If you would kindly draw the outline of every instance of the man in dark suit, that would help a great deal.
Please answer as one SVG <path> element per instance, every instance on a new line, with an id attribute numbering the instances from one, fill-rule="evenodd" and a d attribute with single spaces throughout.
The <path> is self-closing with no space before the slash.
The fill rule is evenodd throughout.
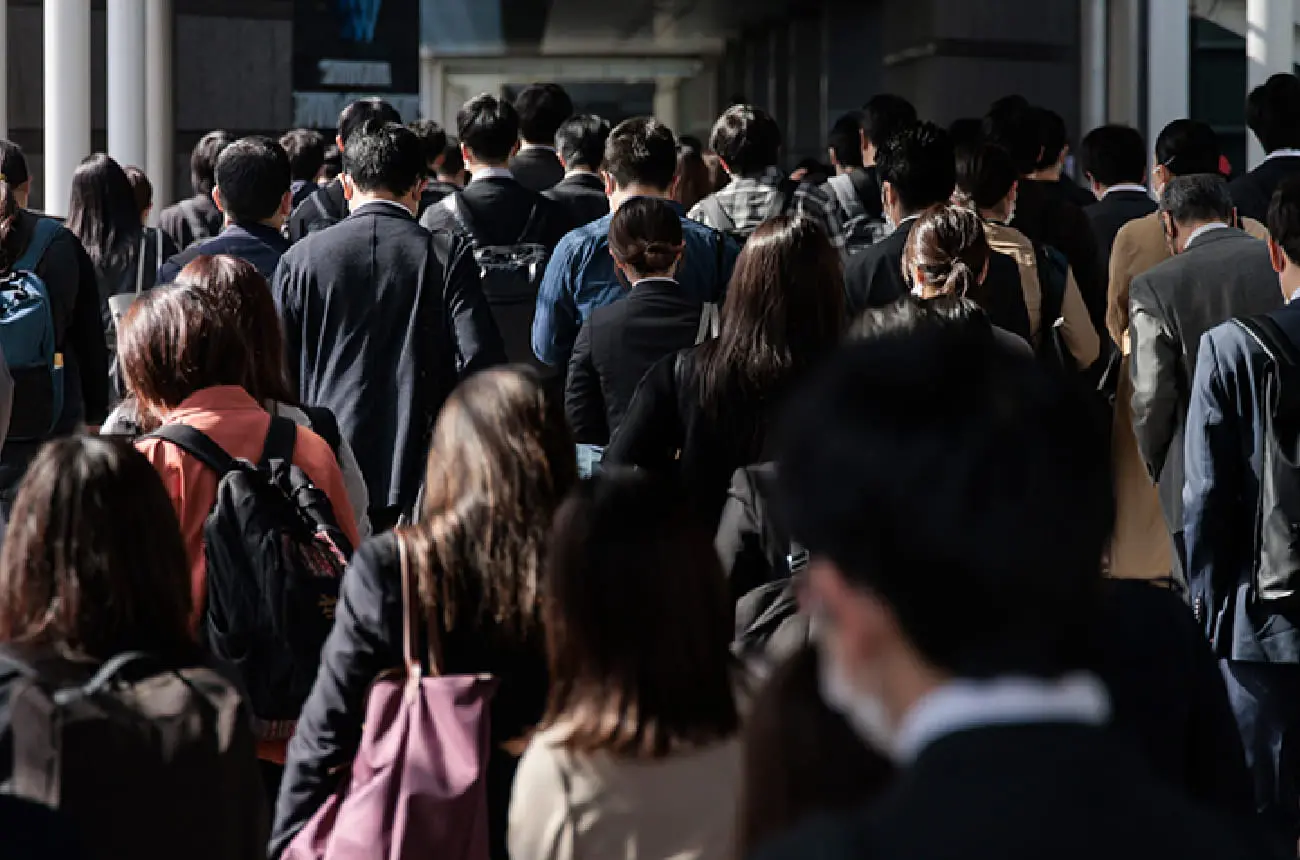
<path id="1" fill-rule="evenodd" d="M 457 147 L 449 146 L 449 139 L 446 132 L 439 123 L 428 119 L 421 119 L 409 124 L 409 128 L 419 137 L 425 149 L 428 181 L 422 194 L 417 217 L 422 216 L 427 210 L 458 190 L 460 184 L 450 184 L 442 178 L 446 173 L 444 166 L 452 149 L 456 150 L 455 163 L 461 166 L 452 172 L 462 172 L 463 167 Z"/>
<path id="2" fill-rule="evenodd" d="M 1150 475 L 1158 484 L 1162 506 L 1176 552 L 1175 563 L 1184 570 L 1183 534 L 1184 434 L 1190 386 L 1203 333 L 1234 316 L 1265 313 L 1281 305 L 1266 245 L 1233 226 L 1234 208 L 1225 180 L 1215 174 L 1195 174 L 1172 179 L 1164 188 L 1159 213 L 1174 256 L 1134 279 L 1130 291 L 1131 376 L 1134 390 L 1132 401 L 1134 431 L 1138 447 Z"/>
<path id="3" fill-rule="evenodd" d="M 1300 173 L 1300 80 L 1288 72 L 1274 75 L 1264 84 L 1251 91 L 1245 105 L 1246 123 L 1267 154 L 1265 160 L 1253 170 L 1238 177 L 1232 182 L 1230 188 L 1240 216 L 1264 221 L 1273 193 L 1284 178 Z"/>
<path id="4" fill-rule="evenodd" d="M 1106 125 L 1089 132 L 1081 141 L 1080 154 L 1082 168 L 1097 200 L 1083 210 L 1091 223 L 1098 247 L 1100 271 L 1108 271 L 1111 252 L 1120 229 L 1129 222 L 1154 212 L 1157 206 L 1144 185 L 1146 174 L 1146 148 L 1140 132 L 1128 126 Z"/>
<path id="5" fill-rule="evenodd" d="M 552 188 L 564 178 L 565 170 L 555 147 L 555 136 L 560 127 L 573 113 L 572 101 L 564 89 L 555 83 L 539 83 L 527 87 L 520 92 L 513 105 L 519 117 L 519 126 L 522 144 L 508 165 L 516 180 L 527 189 L 539 193 Z"/>
<path id="6" fill-rule="evenodd" d="M 343 186 L 343 178 L 339 176 L 307 196 L 295 209 L 289 219 L 289 237 L 292 242 L 296 242 L 309 235 L 341 221 L 349 215 L 348 203 Z M 351 135 L 371 120 L 376 119 L 386 123 L 401 123 L 400 115 L 390 104 L 378 98 L 367 98 L 350 103 L 340 114 L 335 142 L 341 152 L 345 150 L 347 142 Z"/>
<path id="7" fill-rule="evenodd" d="M 1300 734 L 1300 614 L 1293 601 L 1260 599 L 1254 574 L 1261 536 L 1256 514 L 1261 488 L 1266 393 L 1274 378 L 1272 360 L 1256 337 L 1231 320 L 1211 330 L 1202 338 L 1192 383 L 1186 442 L 1185 527 L 1190 595 L 1197 616 L 1221 661 L 1256 784 L 1256 801 L 1277 841 L 1293 851 L 1300 836 L 1300 775 L 1292 754 Z M 1290 305 L 1268 314 L 1278 338 L 1300 348 L 1300 305 L 1293 301 L 1300 292 L 1300 176 L 1283 180 L 1270 211 L 1268 253 L 1277 276 L 1271 284 Z"/>
<path id="8" fill-rule="evenodd" d="M 291 207 L 290 162 L 283 148 L 268 137 L 248 137 L 228 146 L 218 160 L 213 200 L 225 216 L 226 227 L 218 236 L 195 245 L 168 260 L 160 269 L 158 284 L 172 283 L 186 265 L 200 255 L 227 254 L 250 262 L 270 283 L 282 256 L 290 244 L 280 231 Z"/>
<path id="9" fill-rule="evenodd" d="M 313 129 L 300 129 L 290 130 L 281 137 L 279 143 L 284 149 L 289 159 L 291 180 L 292 204 L 291 212 L 318 188 L 316 181 L 325 162 L 325 139 L 321 133 Z"/>
<path id="10" fill-rule="evenodd" d="M 1065 172 L 1066 160 L 1070 151 L 1065 122 L 1061 115 L 1047 108 L 1036 106 L 1033 110 L 1038 122 L 1040 150 L 1034 170 L 1028 177 L 1040 183 L 1050 199 L 1057 201 L 1066 201 L 1080 208 L 1086 207 L 1096 202 L 1092 191 L 1081 187 Z"/>
<path id="11" fill-rule="evenodd" d="M 560 203 L 568 212 L 571 223 L 575 228 L 600 218 L 609 213 L 609 203 L 605 191 L 605 183 L 599 172 L 603 160 L 605 144 L 610 132 L 610 123 L 596 116 L 585 115 L 569 118 L 556 134 L 556 147 L 566 170 L 565 178 L 545 193 L 546 197 Z"/>
<path id="12" fill-rule="evenodd" d="M 414 218 L 426 171 L 423 147 L 414 134 L 401 125 L 373 118 L 350 136 L 344 151 L 343 189 L 353 214 L 297 244 L 283 256 L 273 291 L 282 317 L 291 379 L 304 403 L 327 406 L 335 413 L 341 432 L 355 451 L 372 500 L 371 520 L 377 532 L 394 524 L 400 515 L 411 511 L 421 484 L 430 433 L 439 408 L 462 376 L 504 360 L 502 344 L 480 289 L 477 266 L 468 243 L 446 230 L 430 235 Z"/>
<path id="13" fill-rule="evenodd" d="M 194 243 L 216 236 L 222 229 L 224 218 L 211 197 L 215 181 L 215 167 L 221 152 L 235 140 L 229 132 L 215 129 L 203 136 L 191 152 L 191 181 L 194 196 L 166 208 L 159 215 L 159 227 L 171 237 L 177 248 L 184 250 Z"/>
<path id="14" fill-rule="evenodd" d="M 899 764 L 901 777 L 867 807 L 815 817 L 756 851 L 757 860 L 891 860 L 955 858 L 1148 860 L 1155 857 L 1243 860 L 1261 855 L 1241 843 L 1231 824 L 1157 777 L 1132 745 L 1110 727 L 1115 704 L 1099 676 L 1075 669 L 1080 644 L 1100 608 L 1098 570 L 1111 519 L 1106 457 L 1090 440 L 1074 406 L 1040 381 L 1035 366 L 1003 351 L 986 327 L 954 326 L 935 315 L 891 308 L 877 311 L 875 332 L 864 342 L 848 346 L 811 379 L 789 409 L 777 469 L 778 500 L 791 534 L 811 553 L 804 586 L 823 660 L 821 695 L 869 743 Z M 993 485 L 1023 488 L 1024 492 L 988 493 Z M 1051 576 L 1043 577 L 1043 559 L 1051 559 Z"/>
<path id="15" fill-rule="evenodd" d="M 930 123 L 920 123 L 895 134 L 873 155 L 881 184 L 886 220 L 895 226 L 889 236 L 850 258 L 845 274 L 848 313 L 851 320 L 869 308 L 890 304 L 908 293 L 902 274 L 902 257 L 915 220 L 930 206 L 947 204 L 956 184 L 956 158 L 951 140 L 946 131 Z M 1030 323 L 1016 262 L 1008 256 L 996 252 L 991 255 L 983 292 L 989 299 L 985 308 L 993 323 L 1029 341 Z"/>

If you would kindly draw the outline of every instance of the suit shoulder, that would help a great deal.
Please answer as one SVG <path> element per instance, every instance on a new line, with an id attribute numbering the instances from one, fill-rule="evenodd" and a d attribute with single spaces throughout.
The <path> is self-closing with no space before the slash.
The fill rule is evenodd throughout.
<path id="1" fill-rule="evenodd" d="M 864 855 L 864 837 L 858 813 L 819 814 L 760 845 L 750 856 L 749 860 L 856 860 Z"/>

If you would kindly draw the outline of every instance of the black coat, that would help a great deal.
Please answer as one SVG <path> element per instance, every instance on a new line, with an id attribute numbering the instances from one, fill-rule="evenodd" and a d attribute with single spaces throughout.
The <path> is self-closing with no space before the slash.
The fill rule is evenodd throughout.
<path id="1" fill-rule="evenodd" d="M 329 183 L 317 189 L 295 208 L 289 219 L 288 230 L 290 241 L 295 243 L 312 233 L 317 232 L 343 220 L 349 213 L 348 203 L 344 195 L 341 179 L 336 178 Z"/>
<path id="2" fill-rule="evenodd" d="M 535 210 L 538 218 L 534 222 L 534 237 L 551 252 L 572 226 L 568 214 L 561 205 L 527 188 L 517 181 L 501 176 L 472 181 L 459 195 L 460 203 L 466 207 L 478 233 L 473 237 L 478 246 L 516 244 L 523 235 Z M 447 206 L 439 204 L 429 209 L 421 216 L 420 224 L 428 229 L 464 233 L 462 225 Z"/>
<path id="3" fill-rule="evenodd" d="M 273 288 L 282 318 L 291 380 L 304 404 L 330 407 L 355 453 L 375 507 L 412 505 L 421 482 L 431 429 L 439 408 L 461 376 L 504 360 L 503 346 L 481 291 L 477 270 L 468 243 L 442 230 L 432 236 L 407 212 L 394 205 L 371 203 L 337 224 L 296 244 L 283 256 Z"/>
<path id="4" fill-rule="evenodd" d="M 186 265 L 200 255 L 226 254 L 248 262 L 270 283 L 281 258 L 291 245 L 277 229 L 261 224 L 249 223 L 231 225 L 218 236 L 192 246 L 168 260 L 159 274 L 158 282 L 163 284 L 172 283 Z"/>
<path id="5" fill-rule="evenodd" d="M 510 161 L 509 168 L 519 183 L 530 190 L 539 193 L 546 191 L 560 182 L 565 177 L 565 169 L 556 152 L 545 148 L 527 148 L 522 150 Z"/>
<path id="6" fill-rule="evenodd" d="M 637 284 L 626 298 L 595 310 L 580 330 L 569 366 L 565 397 L 566 412 L 578 443 L 605 445 L 620 426 L 641 380 L 654 364 L 667 356 L 694 345 L 700 335 L 701 305 L 684 297 L 676 281 L 648 280 Z"/>
<path id="7" fill-rule="evenodd" d="M 178 249 L 184 250 L 199 240 L 184 213 L 181 204 L 177 203 L 164 209 L 159 216 L 159 226 L 172 240 Z M 207 237 L 214 237 L 220 233 L 224 224 L 224 216 L 209 195 L 201 194 L 190 198 L 191 204 L 199 218 L 207 228 Z"/>
<path id="8" fill-rule="evenodd" d="M 1083 210 L 1088 218 L 1098 245 L 1098 265 L 1101 272 L 1108 273 L 1110 256 L 1118 232 L 1128 222 L 1146 216 L 1157 209 L 1157 205 L 1146 192 L 1123 190 L 1109 193 Z"/>
<path id="9" fill-rule="evenodd" d="M 570 222 L 575 228 L 596 220 L 609 213 L 609 202 L 605 194 L 604 183 L 599 175 L 579 172 L 567 176 L 543 195 L 548 198 L 560 203 L 568 213 Z"/>
<path id="10" fill-rule="evenodd" d="M 1094 325 L 1100 335 L 1106 336 L 1105 317 L 1107 294 L 1107 275 L 1100 267 L 1097 243 L 1088 217 L 1081 208 L 1069 201 L 1059 189 L 1045 187 L 1053 184 L 1022 178 L 1017 185 L 1016 214 L 1010 225 L 1035 243 L 1053 247 L 1066 257 Z"/>
<path id="11" fill-rule="evenodd" d="M 1234 179 L 1230 184 L 1230 191 L 1239 216 L 1252 218 L 1266 224 L 1268 210 L 1274 192 L 1283 180 L 1289 176 L 1300 172 L 1300 157 L 1292 156 L 1283 156 L 1266 160 L 1253 170 Z"/>

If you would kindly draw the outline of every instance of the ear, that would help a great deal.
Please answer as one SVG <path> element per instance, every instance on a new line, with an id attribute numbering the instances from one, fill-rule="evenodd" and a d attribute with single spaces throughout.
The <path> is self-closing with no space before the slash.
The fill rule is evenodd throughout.
<path id="1" fill-rule="evenodd" d="M 463 163 L 467 165 L 471 163 L 476 163 L 476 159 L 474 157 L 472 152 L 466 144 L 460 143 L 460 149 Z"/>
<path id="2" fill-rule="evenodd" d="M 516 140 L 510 152 L 509 159 L 513 159 L 517 154 L 521 147 L 521 142 L 518 140 Z"/>
<path id="3" fill-rule="evenodd" d="M 431 167 L 431 171 L 435 174 L 440 171 L 445 161 L 445 152 L 439 154 L 432 164 Z"/>
<path id="4" fill-rule="evenodd" d="M 219 186 L 214 186 L 212 193 L 212 198 L 214 203 L 220 212 L 225 213 L 226 209 Z"/>
<path id="5" fill-rule="evenodd" d="M 1276 273 L 1281 274 L 1286 268 L 1288 259 L 1283 248 L 1270 236 L 1267 241 L 1271 265 L 1273 269 Z"/>
<path id="6" fill-rule="evenodd" d="M 617 187 L 614 179 L 610 173 L 606 171 L 601 171 L 601 176 L 604 183 L 604 192 L 608 198 L 612 196 L 617 192 Z"/>
<path id="7" fill-rule="evenodd" d="M 341 182 L 342 189 L 344 194 L 345 200 L 351 201 L 356 194 L 356 190 L 355 185 L 349 174 L 345 173 L 341 173 L 339 177 Z"/>
<path id="8" fill-rule="evenodd" d="M 287 217 L 292 213 L 293 195 L 291 190 L 286 190 L 282 198 L 280 206 L 278 211 L 280 215 Z"/>
<path id="9" fill-rule="evenodd" d="M 341 135 L 336 135 L 335 142 L 337 147 L 341 153 L 345 147 L 345 142 Z"/>

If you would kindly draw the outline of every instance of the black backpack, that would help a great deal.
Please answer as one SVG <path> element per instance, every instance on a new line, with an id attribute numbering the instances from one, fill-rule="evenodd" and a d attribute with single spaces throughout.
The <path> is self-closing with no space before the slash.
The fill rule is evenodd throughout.
<path id="1" fill-rule="evenodd" d="M 1079 374 L 1079 368 L 1064 338 L 1061 328 L 1063 321 L 1063 304 L 1069 276 L 1069 264 L 1065 257 L 1053 248 L 1034 242 L 1037 271 L 1041 294 L 1038 358 L 1050 373 L 1059 380 L 1071 380 Z"/>
<path id="2" fill-rule="evenodd" d="M 1300 541 L 1297 536 L 1300 511 L 1300 356 L 1291 340 L 1271 317 L 1260 316 L 1232 321 L 1264 350 L 1268 358 L 1262 402 L 1263 437 L 1259 495 L 1257 501 L 1254 556 L 1254 597 L 1259 600 L 1277 600 L 1291 598 L 1300 590 Z"/>
<path id="3" fill-rule="evenodd" d="M 732 217 L 721 204 L 715 193 L 707 197 L 699 203 L 701 211 L 716 230 L 732 238 L 742 249 L 751 235 L 757 228 L 758 224 L 743 230 L 738 227 Z M 799 183 L 784 177 L 776 187 L 777 195 L 771 210 L 765 215 L 763 220 L 781 215 L 787 215 L 793 206 Z"/>
<path id="4" fill-rule="evenodd" d="M 220 477 L 215 504 L 204 525 L 207 595 L 202 634 L 209 651 L 238 674 L 258 722 L 260 739 L 289 738 L 317 674 L 321 649 L 333 623 L 341 576 L 354 549 L 339 527 L 329 499 L 292 460 L 297 427 L 290 419 L 273 417 L 259 465 L 232 458 L 204 433 L 183 424 L 169 424 L 150 435 L 184 449 Z"/>
<path id="5" fill-rule="evenodd" d="M 551 251 L 540 239 L 544 211 L 540 205 L 534 205 L 520 235 L 512 245 L 485 245 L 477 238 L 481 235 L 461 193 L 448 196 L 441 204 L 447 208 L 473 243 L 473 253 L 480 270 L 482 289 L 503 340 L 508 361 L 543 368 L 534 355 L 531 344 L 532 328 L 540 285 Z"/>

